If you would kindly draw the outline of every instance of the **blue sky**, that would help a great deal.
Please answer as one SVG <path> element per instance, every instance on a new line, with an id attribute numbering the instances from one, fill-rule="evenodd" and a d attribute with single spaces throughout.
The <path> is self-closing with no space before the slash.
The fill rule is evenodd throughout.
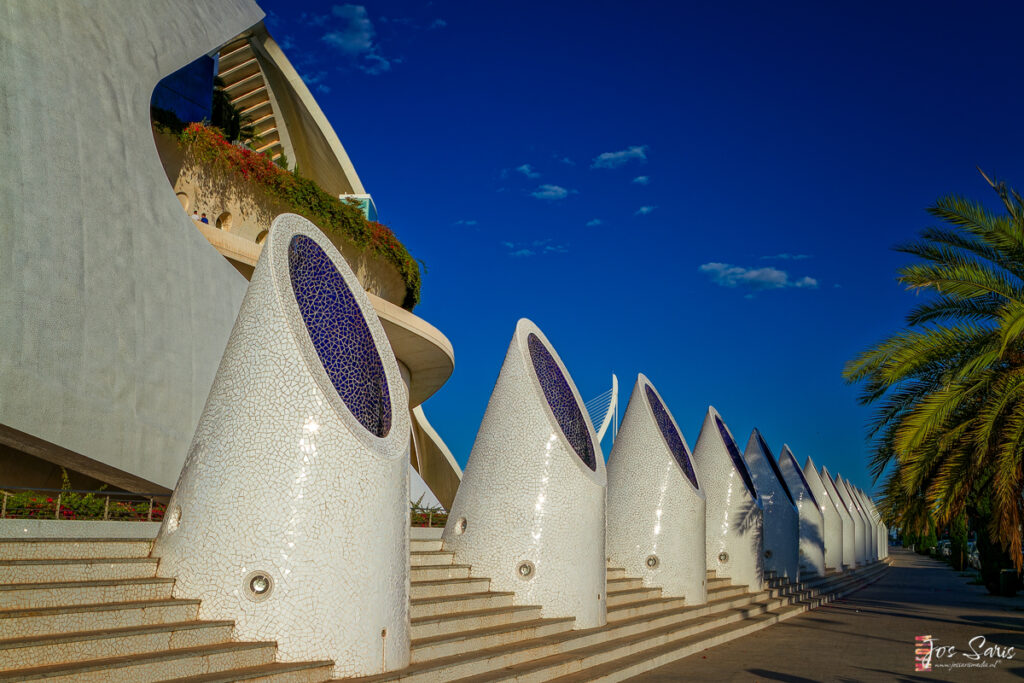
<path id="1" fill-rule="evenodd" d="M 269 29 L 310 85 L 386 222 L 427 267 L 418 314 L 445 332 L 456 349 L 456 373 L 424 409 L 460 462 L 465 464 L 517 319 L 528 316 L 546 332 L 586 399 L 605 390 L 617 372 L 623 413 L 638 371 L 652 379 L 693 446 L 708 404 L 716 406 L 743 444 L 753 427 L 759 427 L 776 453 L 788 442 L 801 462 L 807 456 L 870 491 L 864 425 L 870 414 L 840 377 L 845 360 L 899 327 L 915 298 L 893 280 L 904 257 L 889 249 L 932 223 L 924 209 L 942 194 L 957 193 L 989 202 L 994 197 L 975 169 L 1024 186 L 1018 28 L 1024 10 L 1005 4 L 922 3 L 687 3 L 385 2 L 362 5 L 261 0 Z"/>

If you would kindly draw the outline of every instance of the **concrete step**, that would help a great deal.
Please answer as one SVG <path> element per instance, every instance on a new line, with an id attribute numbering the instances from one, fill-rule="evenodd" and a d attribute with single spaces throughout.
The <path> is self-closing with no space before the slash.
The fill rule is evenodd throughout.
<path id="1" fill-rule="evenodd" d="M 192 621 L 158 625 L 123 628 L 0 640 L 0 671 L 55 665 L 72 661 L 83 661 L 144 654 L 183 648 L 200 647 L 230 641 L 234 626 L 232 621 Z"/>
<path id="2" fill-rule="evenodd" d="M 12 609 L 39 608 L 102 603 L 170 599 L 174 580 L 169 578 L 143 578 L 141 579 L 127 579 L 25 584 L 0 584 L 0 610 Z"/>
<path id="3" fill-rule="evenodd" d="M 497 608 L 456 612 L 434 616 L 411 619 L 411 636 L 413 640 L 455 633 L 532 620 L 540 619 L 541 608 L 537 606 L 506 606 Z"/>
<path id="4" fill-rule="evenodd" d="M 155 576 L 158 560 L 153 558 L 124 558 L 64 559 L 36 559 L 0 560 L 0 583 L 49 583 L 56 582 L 143 578 Z"/>
<path id="5" fill-rule="evenodd" d="M 804 612 L 808 609 L 808 603 L 797 601 L 761 615 L 755 615 L 735 625 L 727 625 L 707 631 L 693 637 L 642 650 L 618 659 L 554 679 L 562 683 L 581 683 L 595 681 L 611 682 L 624 680 L 716 645 L 729 641 Z M 826 601 L 834 600 L 879 578 L 885 569 L 877 569 L 858 577 L 852 582 L 846 582 L 847 589 L 825 595 Z"/>
<path id="6" fill-rule="evenodd" d="M 510 592 L 478 591 L 480 592 L 425 598 L 412 598 L 410 605 L 410 618 L 414 620 L 477 610 L 493 609 L 512 606 L 514 593 Z"/>
<path id="7" fill-rule="evenodd" d="M 451 579 L 466 579 L 470 577 L 470 565 L 449 564 L 443 565 L 412 566 L 410 574 L 411 582 L 416 583 L 431 581 L 441 581 Z"/>
<path id="8" fill-rule="evenodd" d="M 174 679 L 164 683 L 231 683 L 237 681 L 258 681 L 262 683 L 321 683 L 330 679 L 333 671 L 333 662 L 328 661 L 288 663 L 280 662 L 259 666 Z"/>
<path id="9" fill-rule="evenodd" d="M 470 593 L 486 592 L 489 588 L 490 580 L 486 578 L 463 578 L 428 581 L 415 581 L 410 584 L 410 599 L 433 598 L 445 596 L 464 595 Z"/>
<path id="10" fill-rule="evenodd" d="M 102 629 L 162 624 L 195 620 L 198 616 L 199 600 L 180 600 L 171 599 L 131 602 L 108 603 L 8 610 L 0 611 L 0 638 L 17 638 Z"/>
<path id="11" fill-rule="evenodd" d="M 542 681 L 549 681 L 581 672 L 590 677 L 593 668 L 658 646 L 690 639 L 706 642 L 709 632 L 718 631 L 725 633 L 732 631 L 752 632 L 775 621 L 763 607 L 755 607 L 744 613 L 728 613 L 686 623 L 680 626 L 668 626 L 610 640 L 516 665 L 481 675 L 457 679 L 461 683 L 492 681 L 515 681 L 519 683 L 532 683 Z"/>
<path id="12" fill-rule="evenodd" d="M 624 568 L 609 567 L 606 570 L 606 580 L 610 580 L 622 578 L 626 577 L 626 573 Z"/>
<path id="13" fill-rule="evenodd" d="M 64 559 L 103 558 L 148 558 L 152 545 L 152 540 L 142 539 L 101 539 L 93 540 L 74 538 L 0 538 L 0 560 Z"/>
<path id="14" fill-rule="evenodd" d="M 729 587 L 733 585 L 731 579 L 713 577 L 706 580 L 706 585 L 708 592 L 723 587 Z"/>
<path id="15" fill-rule="evenodd" d="M 662 597 L 660 588 L 649 588 L 643 587 L 618 591 L 608 593 L 606 597 L 606 606 L 611 607 L 623 604 Z"/>
<path id="16" fill-rule="evenodd" d="M 454 563 L 454 553 L 442 551 L 415 551 L 410 554 L 411 565 L 414 567 L 419 566 L 435 566 L 450 565 Z"/>
<path id="17" fill-rule="evenodd" d="M 433 552 L 442 551 L 442 542 L 440 538 L 432 539 L 417 539 L 415 538 L 410 540 L 410 548 L 411 552 Z"/>
<path id="18" fill-rule="evenodd" d="M 620 578 L 606 579 L 607 592 L 610 594 L 643 587 L 643 579 L 636 577 L 627 577 L 625 576 Z"/>
<path id="19" fill-rule="evenodd" d="M 425 638 L 412 641 L 411 662 L 415 663 L 498 647 L 503 647 L 511 644 L 550 636 L 571 630 L 575 622 L 574 617 L 553 619 L 538 619 Z"/>
<path id="20" fill-rule="evenodd" d="M 0 683 L 17 683 L 46 680 L 50 683 L 113 683 L 117 681 L 136 683 L 149 683 L 166 680 L 169 676 L 186 677 L 263 666 L 273 663 L 277 644 L 270 642 L 254 642 L 250 643 L 230 642 L 206 646 L 169 650 L 151 653 L 37 667 L 0 673 Z"/>

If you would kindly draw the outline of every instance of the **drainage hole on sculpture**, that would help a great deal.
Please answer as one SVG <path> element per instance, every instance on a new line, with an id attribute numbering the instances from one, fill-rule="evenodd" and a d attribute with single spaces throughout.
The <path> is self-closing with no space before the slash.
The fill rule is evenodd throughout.
<path id="1" fill-rule="evenodd" d="M 265 600 L 269 597 L 273 590 L 274 584 L 272 577 L 268 573 L 258 570 L 249 573 L 244 580 L 245 593 L 248 598 L 257 602 Z"/>
<path id="2" fill-rule="evenodd" d="M 723 563 L 727 563 L 729 560 L 729 554 L 724 551 L 719 553 L 718 558 L 719 562 Z"/>
<path id="3" fill-rule="evenodd" d="M 535 565 L 529 561 L 522 561 L 517 567 L 517 574 L 521 580 L 531 580 L 535 574 Z"/>
<path id="4" fill-rule="evenodd" d="M 464 517 L 457 519 L 454 530 L 456 534 L 461 535 L 466 531 L 468 524 L 467 519 Z"/>
<path id="5" fill-rule="evenodd" d="M 660 563 L 659 558 L 655 555 L 651 555 L 646 558 L 645 563 L 648 569 L 654 569 L 658 567 Z"/>

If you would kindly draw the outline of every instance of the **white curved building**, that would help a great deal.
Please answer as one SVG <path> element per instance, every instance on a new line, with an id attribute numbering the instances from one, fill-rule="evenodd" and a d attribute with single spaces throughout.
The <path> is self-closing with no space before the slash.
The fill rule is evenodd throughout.
<path id="1" fill-rule="evenodd" d="M 281 661 L 332 659 L 338 676 L 368 675 L 405 666 L 409 663 L 408 419 L 406 388 L 382 326 L 350 267 L 322 233 L 303 217 L 285 214 L 275 221 L 245 297 L 152 554 L 160 558 L 159 575 L 175 578 L 174 597 L 202 599 L 200 618 L 234 620 L 237 637 L 278 642 Z"/>
<path id="2" fill-rule="evenodd" d="M 481 424 L 443 534 L 445 548 L 454 552 L 457 563 L 472 564 L 474 571 L 491 578 L 492 590 L 515 592 L 517 603 L 541 605 L 543 617 L 575 617 L 577 629 L 603 625 L 606 620 L 605 488 L 606 472 L 601 448 L 571 376 L 540 329 L 525 318 L 518 323 Z"/>
<path id="3" fill-rule="evenodd" d="M 799 514 L 799 553 L 801 572 L 824 576 L 826 571 L 825 556 L 825 526 L 824 513 L 819 505 L 803 472 L 788 445 L 784 445 L 778 460 L 779 471 L 794 499 Z"/>
<path id="4" fill-rule="evenodd" d="M 707 568 L 716 572 L 718 576 L 730 578 L 734 583 L 746 585 L 753 591 L 760 590 L 763 582 L 763 512 L 758 494 L 745 462 L 731 433 L 719 414 L 713 407 L 709 407 L 693 453 L 698 479 L 703 484 L 706 500 L 706 554 Z"/>
<path id="5" fill-rule="evenodd" d="M 607 463 L 607 555 L 611 566 L 624 567 L 627 575 L 642 577 L 644 585 L 661 587 L 665 597 L 684 597 L 689 605 L 706 603 L 705 515 L 707 506 L 691 458 L 690 450 L 676 422 L 656 390 L 644 374 L 639 374 Z"/>
<path id="6" fill-rule="evenodd" d="M 844 538 L 845 524 L 837 506 L 838 502 L 829 492 L 816 468 L 812 459 L 808 456 L 802 469 L 812 493 L 818 504 L 823 516 L 824 526 L 824 559 L 826 568 L 842 571 L 844 567 Z"/>
<path id="7" fill-rule="evenodd" d="M 763 554 L 765 571 L 773 571 L 779 576 L 796 580 L 799 575 L 799 514 L 794 499 L 781 474 L 770 448 L 756 427 L 752 432 L 744 453 L 744 459 L 747 464 L 756 489 L 760 496 L 763 510 Z"/>

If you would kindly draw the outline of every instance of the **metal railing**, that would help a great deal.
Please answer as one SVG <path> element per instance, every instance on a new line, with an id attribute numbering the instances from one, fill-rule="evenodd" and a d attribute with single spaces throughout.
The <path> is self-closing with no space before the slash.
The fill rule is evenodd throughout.
<path id="1" fill-rule="evenodd" d="M 113 518 L 120 521 L 162 521 L 169 494 L 157 493 L 114 492 L 103 490 L 62 489 L 30 487 L 0 487 L 0 519 L 54 519 L 58 520 L 109 521 Z M 103 503 L 102 516 L 99 511 L 100 499 Z"/>

